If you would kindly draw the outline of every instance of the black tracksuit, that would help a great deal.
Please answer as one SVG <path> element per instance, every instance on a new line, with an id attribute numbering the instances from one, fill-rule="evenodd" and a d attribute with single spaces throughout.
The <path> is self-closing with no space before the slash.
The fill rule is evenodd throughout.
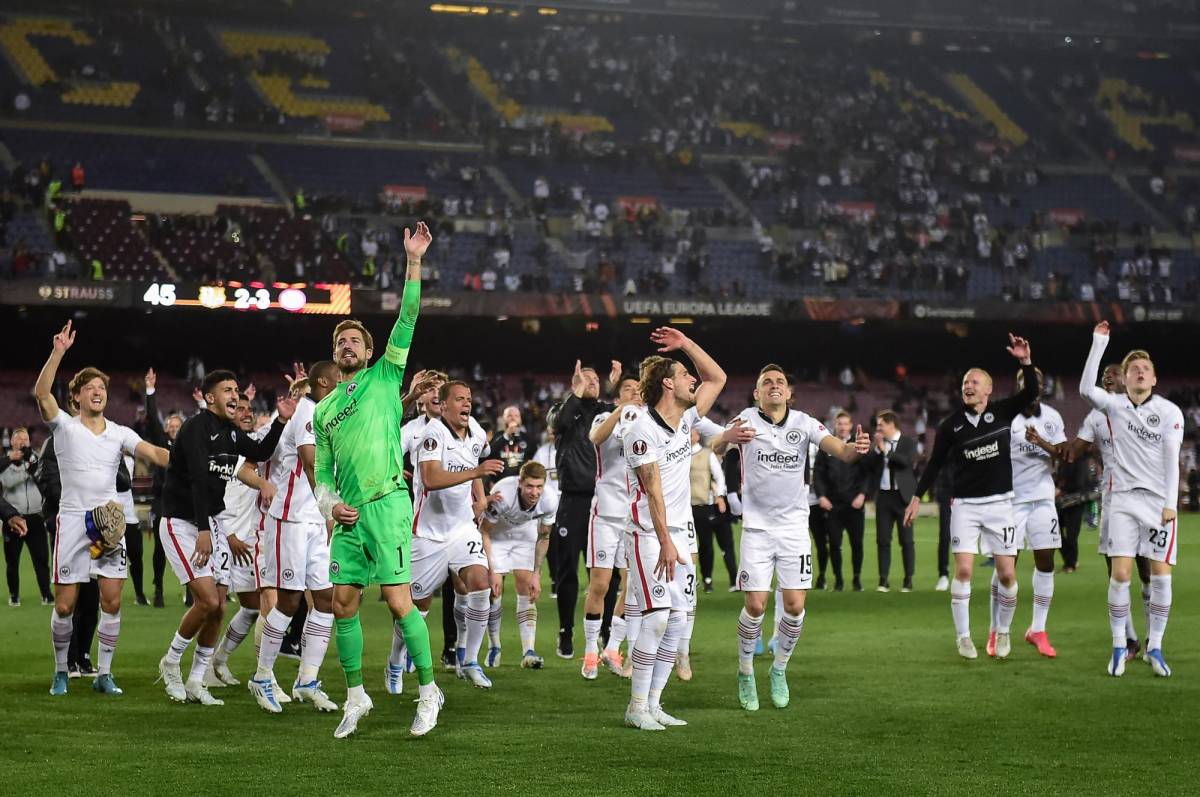
<path id="1" fill-rule="evenodd" d="M 833 506 L 827 515 L 826 524 L 829 560 L 837 587 L 843 584 L 841 545 L 843 530 L 848 534 L 852 558 L 852 574 L 855 585 L 860 584 L 864 553 L 865 508 L 861 506 L 856 510 L 851 503 L 860 494 L 866 496 L 870 491 L 870 475 L 860 459 L 852 464 L 819 450 L 813 472 L 813 484 L 817 497 L 829 500 Z"/>

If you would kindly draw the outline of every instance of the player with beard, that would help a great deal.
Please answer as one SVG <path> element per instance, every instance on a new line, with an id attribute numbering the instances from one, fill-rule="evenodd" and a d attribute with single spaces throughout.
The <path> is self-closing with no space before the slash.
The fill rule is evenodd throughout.
<path id="1" fill-rule="evenodd" d="M 229 657 L 252 631 L 259 616 L 260 602 L 259 585 L 255 560 L 258 550 L 259 500 L 270 502 L 274 495 L 274 485 L 260 477 L 254 463 L 246 461 L 243 456 L 239 461 L 236 478 L 227 483 L 223 501 L 224 509 L 215 520 L 225 532 L 231 555 L 228 589 L 237 594 L 239 609 L 227 626 L 215 650 L 211 664 L 203 680 L 208 689 L 240 684 L 240 680 L 233 675 L 228 666 Z M 255 420 L 248 393 L 239 394 L 234 422 L 239 430 L 256 439 L 261 437 L 254 429 Z"/>
<path id="2" fill-rule="evenodd" d="M 402 472 L 401 425 L 403 410 L 400 393 L 420 306 L 420 261 L 433 240 L 427 225 L 419 221 L 415 233 L 403 230 L 407 267 L 400 312 L 380 360 L 368 367 L 373 350 L 373 338 L 361 323 L 349 319 L 338 324 L 333 335 L 334 359 L 341 373 L 341 383 L 316 408 L 313 421 L 316 447 L 314 494 L 323 517 L 337 522 L 330 544 L 330 567 L 338 653 L 348 686 L 342 721 L 334 732 L 335 739 L 349 736 L 374 706 L 364 688 L 362 669 L 363 636 L 359 613 L 364 587 L 378 583 L 395 621 L 399 622 L 417 670 L 420 686 L 417 710 L 409 733 L 420 737 L 434 729 L 444 699 L 435 682 L 427 626 L 411 600 L 411 558 L 412 506 Z"/>
<path id="3" fill-rule="evenodd" d="M 743 518 L 738 587 L 744 594 L 745 603 L 738 622 L 739 648 L 738 695 L 743 708 L 752 712 L 759 707 L 753 664 L 773 575 L 778 583 L 775 606 L 783 608 L 776 626 L 777 641 L 769 674 L 772 704 L 783 709 L 791 700 L 785 672 L 803 629 L 807 591 L 811 588 L 813 572 L 809 526 L 809 493 L 805 485 L 811 451 L 819 450 L 848 463 L 858 462 L 869 450 L 871 438 L 858 426 L 849 442 L 834 436 L 814 418 L 789 407 L 793 393 L 782 367 L 770 363 L 761 369 L 754 393 L 756 405 L 738 414 L 712 448 L 722 456 L 731 444 L 738 444 L 743 473 L 741 495 Z"/>
<path id="4" fill-rule="evenodd" d="M 636 479 L 629 502 L 633 524 L 630 574 L 643 613 L 641 626 L 631 654 L 633 661 L 631 697 L 625 716 L 625 725 L 638 729 L 658 731 L 687 723 L 664 712 L 660 699 L 675 663 L 678 644 L 689 612 L 694 608 L 697 585 L 696 575 L 689 549 L 694 530 L 689 479 L 692 445 L 690 433 L 712 406 L 726 383 L 726 374 L 700 346 L 676 329 L 663 327 L 652 332 L 650 340 L 659 345 L 659 355 L 646 358 L 640 366 L 640 391 L 646 407 L 626 428 L 623 440 L 626 463 Z M 700 381 L 680 362 L 660 355 L 682 350 L 695 364 Z"/>
<path id="5" fill-rule="evenodd" d="M 1108 596 L 1108 611 L 1113 644 L 1106 671 L 1116 678 L 1124 674 L 1127 652 L 1126 622 L 1130 607 L 1130 581 L 1135 558 L 1140 555 L 1150 560 L 1151 577 L 1145 657 L 1157 677 L 1168 677 L 1172 674 L 1161 650 L 1172 602 L 1172 567 L 1176 564 L 1179 544 L 1177 518 L 1180 475 L 1179 464 L 1185 421 L 1178 405 L 1153 393 L 1157 383 L 1156 369 L 1147 350 L 1136 349 L 1128 353 L 1122 361 L 1125 395 L 1110 394 L 1095 385 L 1102 355 L 1109 342 L 1109 325 L 1103 321 L 1094 328 L 1092 344 L 1080 384 L 1080 395 L 1105 416 L 1112 434 L 1112 460 L 1107 547 L 1107 555 L 1112 558 Z"/>
<path id="6" fill-rule="evenodd" d="M 288 397 L 277 402 L 278 417 L 261 441 L 236 426 L 239 392 L 236 377 L 231 371 L 217 370 L 207 374 L 200 388 L 207 408 L 183 423 L 172 451 L 163 494 L 163 515 L 159 530 L 170 565 L 182 584 L 190 590 L 195 600 L 182 619 L 166 653 L 159 662 L 159 672 L 169 698 L 179 702 L 198 702 L 204 705 L 223 705 L 223 701 L 211 696 L 203 682 L 219 637 L 229 579 L 231 551 L 225 528 L 216 519 L 224 510 L 224 498 L 228 482 L 236 476 L 239 456 L 257 463 L 270 457 L 296 404 Z M 184 682 L 180 667 L 181 658 L 193 639 L 197 642 L 189 678 Z M 235 537 L 242 558 L 250 551 Z"/>
<path id="7" fill-rule="evenodd" d="M 92 688 L 106 695 L 123 694 L 113 679 L 111 668 L 121 624 L 121 594 L 128 567 L 123 536 L 125 529 L 124 514 L 116 501 L 117 474 L 124 453 L 161 467 L 166 466 L 170 453 L 144 441 L 132 430 L 106 419 L 109 377 L 91 366 L 78 372 L 68 384 L 68 393 L 79 414 L 73 417 L 60 408 L 51 391 L 59 365 L 77 335 L 69 320 L 52 341 L 52 351 L 36 380 L 33 392 L 41 415 L 52 431 L 61 484 L 61 497 L 54 540 L 52 577 L 55 585 L 55 604 L 50 621 L 56 669 L 49 694 L 59 696 L 67 694 L 68 674 L 67 660 L 80 585 L 96 577 L 99 582 L 101 616 L 99 624 L 98 674 Z"/>
<path id="8" fill-rule="evenodd" d="M 1070 461 L 1078 461 L 1089 449 L 1096 450 L 1101 464 L 1101 507 L 1099 533 L 1099 553 L 1105 557 L 1107 571 L 1111 579 L 1112 559 L 1108 554 L 1108 526 L 1112 489 L 1115 482 L 1112 433 L 1106 415 L 1093 408 L 1085 418 L 1071 447 L 1069 455 Z M 1144 556 L 1139 555 L 1135 559 L 1140 581 L 1144 614 L 1148 629 L 1150 617 L 1151 576 L 1150 561 Z M 1105 367 L 1101 380 L 1101 385 L 1108 394 L 1122 395 L 1125 391 L 1124 380 L 1120 363 L 1112 363 Z M 1130 661 L 1136 658 L 1141 648 L 1131 612 L 1126 614 L 1126 660 Z"/>
<path id="9" fill-rule="evenodd" d="M 627 554 L 625 543 L 630 514 L 629 501 L 629 482 L 622 443 L 625 427 L 637 419 L 641 401 L 639 381 L 635 374 L 624 374 L 618 384 L 618 405 L 613 411 L 602 411 L 595 416 L 589 436 L 596 449 L 597 475 L 590 522 L 586 556 L 589 580 L 584 609 L 585 651 L 581 674 L 586 680 L 596 679 L 600 663 L 617 675 L 623 674 L 623 664 L 619 650 L 621 642 L 628 634 L 630 641 L 636 638 L 636 627 L 631 634 L 625 616 L 627 594 Z M 621 585 L 609 637 L 603 652 L 598 648 L 605 600 L 614 570 L 622 571 Z M 636 622 L 640 622 L 640 612 L 635 608 Z"/>
<path id="10" fill-rule="evenodd" d="M 1046 625 L 1054 589 L 1054 553 L 1063 546 L 1055 500 L 1054 463 L 1066 457 L 1067 442 L 1062 417 L 1054 408 L 1040 401 L 1044 383 L 1041 371 L 1036 369 L 1039 400 L 1023 410 L 1012 422 L 1010 438 L 1014 494 L 1014 512 L 1018 539 L 1034 553 L 1032 621 L 1024 639 L 1035 647 L 1042 656 L 1053 659 L 1057 653 L 1047 637 Z M 987 649 L 990 656 L 995 652 L 995 624 L 997 619 L 999 579 L 994 571 L 992 586 L 992 625 Z M 1018 372 L 1017 387 L 1023 388 L 1023 376 Z"/>
<path id="11" fill-rule="evenodd" d="M 1004 660 L 1011 651 L 1010 625 L 1016 608 L 1018 587 L 1014 568 L 1018 545 L 1013 504 L 1013 479 L 1010 438 L 1013 418 L 1037 399 L 1037 376 L 1031 361 L 1031 350 L 1028 341 L 1010 334 L 1007 350 L 1021 365 L 1023 388 L 1016 394 L 1003 400 L 991 400 L 993 382 L 988 372 L 971 367 L 962 378 L 961 407 L 947 416 L 938 427 L 931 456 L 905 512 L 904 525 L 911 525 L 920 510 L 920 498 L 931 488 L 944 465 L 952 468 L 953 499 L 951 521 L 952 549 L 955 559 L 955 573 L 951 588 L 951 606 L 959 655 L 970 660 L 978 657 L 969 631 L 969 608 L 974 557 L 979 550 L 992 552 L 998 576 L 995 657 Z"/>

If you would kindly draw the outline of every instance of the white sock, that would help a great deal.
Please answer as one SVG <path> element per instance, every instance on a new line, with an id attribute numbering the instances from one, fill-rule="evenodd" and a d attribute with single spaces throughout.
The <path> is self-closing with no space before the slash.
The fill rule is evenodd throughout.
<path id="1" fill-rule="evenodd" d="M 97 667 L 99 675 L 111 674 L 113 657 L 119 636 L 121 624 L 121 616 L 120 612 L 112 614 L 102 611 L 97 629 L 97 635 L 99 641 Z"/>
<path id="2" fill-rule="evenodd" d="M 657 610 L 643 616 L 640 629 L 632 651 L 633 667 L 631 687 L 631 701 L 635 706 L 646 703 L 657 658 L 660 643 L 666 631 L 668 623 L 668 611 Z"/>
<path id="3" fill-rule="evenodd" d="M 405 638 L 404 638 L 399 620 L 394 620 L 393 625 L 393 636 L 390 653 L 388 659 L 388 664 L 395 667 L 404 667 L 407 650 Z"/>
<path id="4" fill-rule="evenodd" d="M 606 652 L 618 653 L 620 649 L 621 643 L 624 641 L 626 632 L 626 622 L 624 618 L 619 616 L 614 616 L 611 623 L 610 634 L 605 647 Z"/>
<path id="5" fill-rule="evenodd" d="M 776 649 L 774 667 L 778 670 L 785 670 L 799 639 L 803 628 L 806 610 L 802 610 L 799 614 L 794 615 L 785 612 L 780 622 L 778 638 L 778 644 Z"/>
<path id="6" fill-rule="evenodd" d="M 205 647 L 198 644 L 194 652 L 192 666 L 187 679 L 188 682 L 197 683 L 201 683 L 207 669 L 211 662 L 214 651 L 214 647 Z"/>
<path id="7" fill-rule="evenodd" d="M 66 672 L 68 668 L 68 660 L 70 643 L 73 632 L 73 615 L 61 618 L 53 608 L 51 615 L 52 646 L 53 645 L 56 672 Z"/>
<path id="8" fill-rule="evenodd" d="M 693 609 L 687 613 L 684 629 L 678 645 L 678 651 L 680 655 L 687 656 L 690 654 L 690 643 L 695 623 L 695 610 Z"/>
<path id="9" fill-rule="evenodd" d="M 362 684 L 347 688 L 347 702 L 360 702 L 366 698 L 365 688 Z"/>
<path id="10" fill-rule="evenodd" d="M 665 631 L 659 646 L 648 695 L 648 704 L 652 707 L 658 707 L 661 703 L 661 694 L 667 683 L 674 667 L 678 650 L 678 645 L 683 633 L 686 622 L 686 612 L 672 609 L 669 616 Z"/>
<path id="11" fill-rule="evenodd" d="M 499 597 L 492 600 L 490 607 L 487 631 L 490 647 L 501 648 L 501 637 L 500 637 L 502 618 L 502 598 Z"/>
<path id="12" fill-rule="evenodd" d="M 1108 593 L 1108 611 L 1113 643 L 1113 648 L 1126 646 L 1126 638 L 1125 634 L 1126 622 L 1130 613 L 1130 583 L 1118 581 L 1114 578 L 1110 578 Z"/>
<path id="13" fill-rule="evenodd" d="M 254 632 L 255 658 L 257 660 L 261 652 L 262 636 L 266 621 L 266 616 L 262 614 L 260 609 L 259 615 L 255 620 Z"/>
<path id="14" fill-rule="evenodd" d="M 599 650 L 598 641 L 602 620 L 598 614 L 593 620 L 591 616 L 585 616 L 584 624 L 585 638 L 585 654 L 598 654 Z"/>
<path id="15" fill-rule="evenodd" d="M 317 680 L 318 673 L 330 643 L 334 622 L 333 614 L 310 609 L 304 624 L 301 641 L 301 664 L 299 670 L 298 681 L 303 684 Z"/>
<path id="16" fill-rule="evenodd" d="M 273 668 L 280 651 L 281 646 L 292 618 L 284 614 L 276 607 L 272 609 L 265 619 L 255 678 L 259 680 L 270 680 L 273 676 Z"/>
<path id="17" fill-rule="evenodd" d="M 1151 601 L 1153 576 L 1151 576 L 1151 583 L 1143 583 L 1141 588 L 1145 622 L 1149 634 L 1149 629 L 1151 622 L 1151 609 L 1150 607 Z M 1132 611 L 1130 611 L 1130 617 L 1132 617 Z M 1136 634 L 1132 638 L 1137 639 Z"/>
<path id="18" fill-rule="evenodd" d="M 1015 612 L 1019 587 L 1015 579 L 1011 586 L 1006 586 L 1001 583 L 998 587 L 997 602 L 998 606 L 996 632 L 1007 634 L 1011 632 L 1011 625 Z"/>
<path id="19" fill-rule="evenodd" d="M 961 581 L 956 579 L 951 582 L 951 608 L 956 634 L 959 637 L 969 636 L 969 609 L 971 593 L 971 581 Z"/>
<path id="20" fill-rule="evenodd" d="M 643 617 L 641 610 L 634 597 L 631 590 L 629 590 L 626 597 L 625 610 L 624 614 L 626 623 L 626 638 L 629 644 L 628 648 L 631 653 L 638 636 Z"/>
<path id="21" fill-rule="evenodd" d="M 1128 612 L 1126 619 L 1126 636 L 1127 640 L 1138 640 L 1138 635 L 1132 617 L 1132 612 Z"/>
<path id="22" fill-rule="evenodd" d="M 739 616 L 738 625 L 739 651 L 739 673 L 746 675 L 753 674 L 753 661 L 757 644 L 761 635 L 761 630 L 764 618 L 762 615 L 755 617 L 743 608 Z"/>
<path id="23" fill-rule="evenodd" d="M 1044 632 L 1054 591 L 1054 572 L 1043 572 L 1035 568 L 1033 576 L 1033 609 L 1030 630 L 1034 632 Z"/>
<path id="24" fill-rule="evenodd" d="M 990 615 L 989 632 L 995 632 L 999 624 L 998 619 L 998 604 L 997 597 L 1000 584 L 999 577 L 997 571 L 993 568 L 990 585 L 989 611 Z"/>
<path id="25" fill-rule="evenodd" d="M 181 636 L 177 631 L 172 641 L 166 654 L 166 660 L 168 664 L 180 665 L 182 658 L 192 640 Z"/>
<path id="26" fill-rule="evenodd" d="M 467 621 L 466 617 L 467 595 L 461 595 L 456 592 L 454 600 L 453 613 L 457 629 L 457 635 L 455 643 L 455 648 L 460 648 L 465 647 L 467 635 Z"/>
<path id="27" fill-rule="evenodd" d="M 1172 578 L 1170 574 L 1151 576 L 1148 629 L 1148 650 L 1160 649 L 1168 620 L 1172 602 Z"/>
<path id="28" fill-rule="evenodd" d="M 242 643 L 259 616 L 259 610 L 246 608 L 239 609 L 229 623 L 214 655 L 214 665 L 226 663 L 229 657 L 238 647 Z"/>
<path id="29" fill-rule="evenodd" d="M 535 650 L 536 641 L 537 611 L 537 605 L 527 595 L 517 595 L 517 620 L 521 639 L 522 653 Z"/>
<path id="30" fill-rule="evenodd" d="M 774 593 L 774 601 L 773 618 L 771 630 L 771 638 L 774 639 L 777 637 L 779 624 L 783 613 L 783 607 L 784 603 L 782 589 L 777 588 Z"/>
<path id="31" fill-rule="evenodd" d="M 478 652 L 486 633 L 489 618 L 490 592 L 489 588 L 469 593 L 466 597 L 466 611 L 465 664 L 477 663 Z"/>

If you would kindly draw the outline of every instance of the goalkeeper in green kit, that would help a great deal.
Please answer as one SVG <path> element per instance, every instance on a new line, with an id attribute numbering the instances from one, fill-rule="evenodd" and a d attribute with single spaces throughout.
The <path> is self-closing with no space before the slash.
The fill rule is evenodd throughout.
<path id="1" fill-rule="evenodd" d="M 348 688 L 343 717 L 334 734 L 335 738 L 348 737 L 374 706 L 363 688 L 362 662 L 363 638 L 359 615 L 362 588 L 378 583 L 413 657 L 420 683 L 419 701 L 410 733 L 419 737 L 434 729 L 444 697 L 436 685 L 427 627 L 410 594 L 410 558 L 412 527 L 412 503 L 403 479 L 400 431 L 402 416 L 401 387 L 420 303 L 420 265 L 433 236 L 424 222 L 418 222 L 415 235 L 404 229 L 407 270 L 400 312 L 381 359 L 368 368 L 373 351 L 373 338 L 360 322 L 348 319 L 338 324 L 333 335 L 333 358 L 342 376 L 339 384 L 316 408 L 313 419 L 316 448 L 313 490 L 324 518 L 336 523 L 330 543 L 330 570 L 338 652 Z"/>

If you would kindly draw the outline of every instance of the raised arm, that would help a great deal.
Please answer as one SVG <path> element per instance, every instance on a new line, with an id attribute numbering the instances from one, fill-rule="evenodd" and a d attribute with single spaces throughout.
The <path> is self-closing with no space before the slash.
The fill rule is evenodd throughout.
<path id="1" fill-rule="evenodd" d="M 294 412 L 296 407 L 296 400 L 289 397 L 281 399 L 277 402 L 276 407 L 278 413 L 265 436 L 260 440 L 256 440 L 247 435 L 240 433 L 236 435 L 236 449 L 238 454 L 253 462 L 264 462 L 270 458 L 274 452 L 284 428 Z"/>
<path id="2" fill-rule="evenodd" d="M 593 426 L 589 433 L 589 438 L 594 445 L 599 446 L 606 442 L 612 434 L 616 427 L 622 416 L 623 409 L 625 405 L 618 405 L 618 407 L 600 422 L 593 422 Z"/>
<path id="3" fill-rule="evenodd" d="M 1093 407 L 1104 412 L 1113 405 L 1113 397 L 1097 384 L 1099 378 L 1101 362 L 1105 351 L 1110 339 L 1109 334 L 1109 326 L 1106 321 L 1102 321 L 1094 328 L 1091 348 L 1081 378 L 1079 389 L 1080 395 Z"/>
<path id="4" fill-rule="evenodd" d="M 404 228 L 404 243 L 407 259 L 406 275 L 402 295 L 400 312 L 389 336 L 383 358 L 375 366 L 386 379 L 398 384 L 402 383 L 420 306 L 421 286 L 421 268 L 422 258 L 433 239 L 425 222 L 418 222 L 415 233 Z"/>
<path id="5" fill-rule="evenodd" d="M 695 393 L 695 407 L 700 416 L 706 415 L 710 410 L 723 389 L 727 379 L 726 375 L 713 358 L 692 340 L 678 330 L 668 327 L 661 327 L 652 332 L 651 341 L 658 344 L 660 353 L 667 353 L 678 350 L 690 358 L 696 368 L 698 377 L 701 382 Z"/>
<path id="6" fill-rule="evenodd" d="M 156 373 L 153 368 L 149 368 L 144 378 L 145 392 L 146 436 L 150 442 L 157 446 L 167 446 L 167 435 L 158 414 L 156 398 Z"/>
<path id="7" fill-rule="evenodd" d="M 73 345 L 76 333 L 72 327 L 72 323 L 69 319 L 64 327 L 52 338 L 52 350 L 35 383 L 33 394 L 38 404 L 43 421 L 49 422 L 57 416 L 60 410 L 52 393 L 53 385 L 58 368 L 67 350 Z"/>
<path id="8" fill-rule="evenodd" d="M 871 443 L 871 437 L 858 425 L 855 432 L 855 439 L 853 446 L 831 435 L 824 437 L 819 444 L 820 450 L 832 456 L 836 457 L 844 463 L 853 464 L 869 451 Z"/>

